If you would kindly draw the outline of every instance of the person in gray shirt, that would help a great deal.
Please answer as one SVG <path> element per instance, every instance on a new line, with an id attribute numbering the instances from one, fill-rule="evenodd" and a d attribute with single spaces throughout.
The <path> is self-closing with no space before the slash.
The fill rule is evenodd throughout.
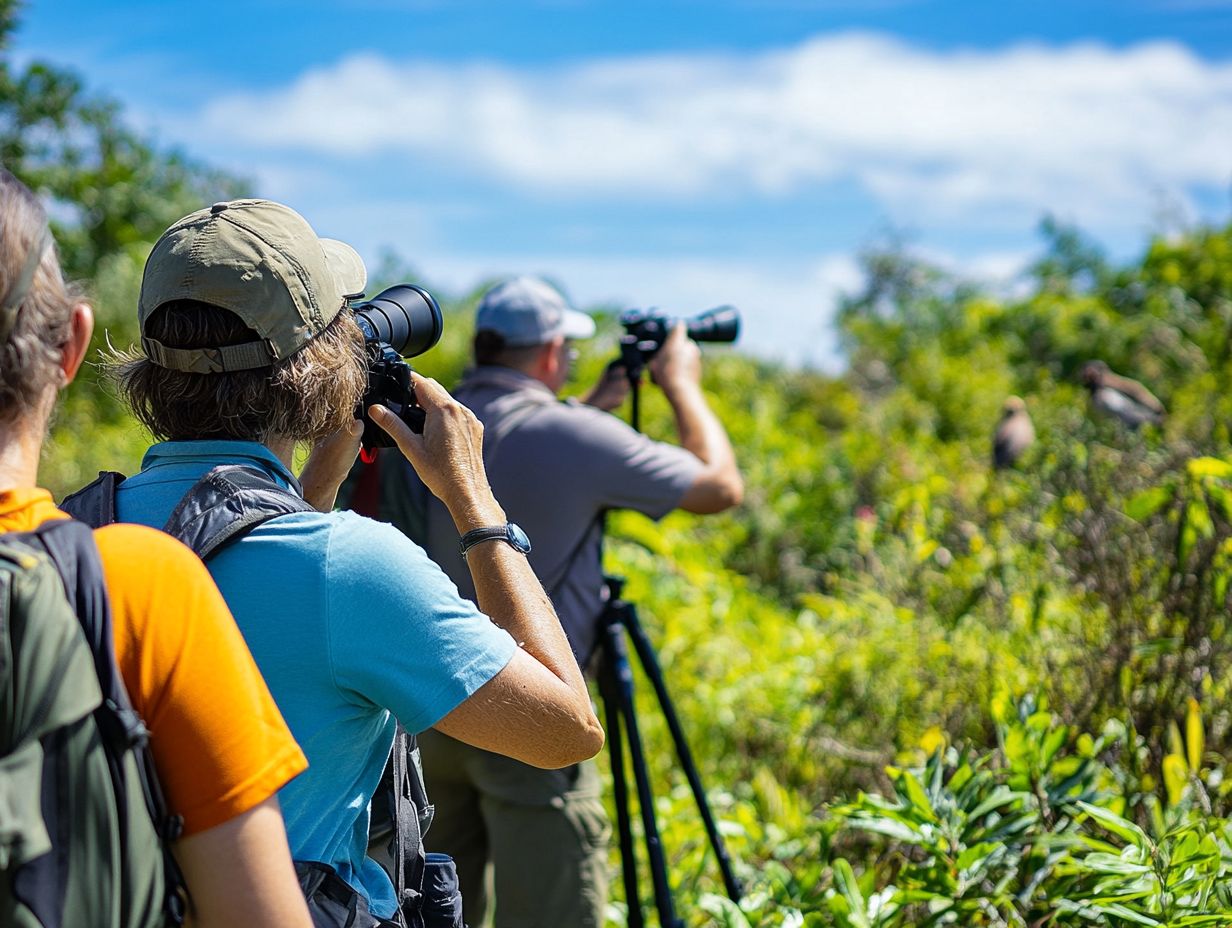
<path id="1" fill-rule="evenodd" d="M 492 488 L 511 521 L 521 526 L 531 543 L 530 564 L 552 599 L 578 662 L 587 667 L 596 647 L 606 592 L 601 569 L 602 514 L 608 509 L 631 508 L 657 520 L 678 507 L 694 513 L 716 513 L 740 503 L 744 488 L 726 432 L 709 407 L 700 386 L 701 355 L 679 324 L 647 367 L 675 413 L 680 446 L 649 440 L 606 410 L 618 407 L 629 387 L 622 371 L 611 372 L 583 402 L 556 398 L 569 377 L 573 341 L 595 334 L 593 319 L 570 308 L 559 292 L 541 280 L 523 277 L 500 284 L 484 294 L 476 316 L 475 364 L 453 392 L 484 424 L 484 458 Z M 426 779 L 436 810 L 430 847 L 451 854 L 458 864 L 467 924 L 483 926 L 495 899 L 495 923 L 503 928 L 602 928 L 606 901 L 608 823 L 600 798 L 598 772 L 593 762 L 546 772 L 430 732 L 420 737 Z M 418 539 L 468 598 L 474 594 L 453 523 L 444 508 L 427 499 Z M 395 479 L 415 481 L 409 468 Z"/>

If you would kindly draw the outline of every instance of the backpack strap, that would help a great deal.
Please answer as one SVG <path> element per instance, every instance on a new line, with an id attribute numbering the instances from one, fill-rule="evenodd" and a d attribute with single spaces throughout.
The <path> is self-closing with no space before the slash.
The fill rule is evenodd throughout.
<path id="1" fill-rule="evenodd" d="M 263 471 L 241 465 L 220 465 L 207 473 L 190 488 L 170 515 L 162 530 L 191 547 L 204 561 L 227 545 L 242 538 L 258 526 L 276 517 L 297 512 L 316 512 L 315 508 L 303 500 L 299 484 L 292 479 L 292 489 L 284 488 Z"/>
<path id="2" fill-rule="evenodd" d="M 266 473 L 256 468 L 242 465 L 219 465 L 204 475 L 187 491 L 169 517 L 162 529 L 191 548 L 204 560 L 272 518 L 294 512 L 317 511 L 304 500 L 298 482 L 291 478 L 291 489 L 284 488 Z M 86 525 L 97 528 L 117 521 L 116 493 L 125 476 L 117 472 L 106 471 L 90 484 L 65 498 L 59 506 L 62 510 Z"/>
<path id="3" fill-rule="evenodd" d="M 110 604 L 100 555 L 89 526 L 73 519 L 56 519 L 44 523 L 26 536 L 47 553 L 61 578 L 69 602 L 77 615 L 93 658 L 103 700 L 95 715 L 102 736 L 120 749 L 133 751 L 148 813 L 162 844 L 166 881 L 165 912 L 171 924 L 180 925 L 185 917 L 185 884 L 181 870 L 170 849 L 183 830 L 183 817 L 171 814 L 160 785 L 149 744 L 149 731 L 133 707 L 116 662 Z M 97 482 L 120 475 L 103 473 Z"/>
<path id="4" fill-rule="evenodd" d="M 399 723 L 392 750 L 390 762 L 394 790 L 391 807 L 394 830 L 389 848 L 393 859 L 395 889 L 400 909 L 415 910 L 422 896 L 423 836 L 415 804 L 409 793 L 409 760 L 413 738 Z"/>
<path id="5" fill-rule="evenodd" d="M 116 503 L 116 489 L 126 479 L 125 475 L 112 471 L 100 471 L 97 479 L 81 489 L 66 497 L 60 504 L 59 508 L 77 520 L 91 527 L 96 528 L 117 522 Z"/>

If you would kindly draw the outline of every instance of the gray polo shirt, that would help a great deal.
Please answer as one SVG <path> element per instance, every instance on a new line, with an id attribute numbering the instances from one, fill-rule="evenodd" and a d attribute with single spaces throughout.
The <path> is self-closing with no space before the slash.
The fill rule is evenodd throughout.
<path id="1" fill-rule="evenodd" d="M 648 439 L 613 415 L 574 401 L 560 402 L 543 383 L 509 368 L 486 366 L 468 372 L 453 395 L 473 410 L 485 427 L 485 460 L 493 493 L 510 518 L 527 532 L 533 547 L 529 562 L 551 597 L 579 662 L 588 662 L 597 640 L 596 622 L 606 594 L 602 579 L 600 514 L 606 509 L 629 508 L 658 520 L 676 507 L 703 467 L 698 458 L 682 448 Z M 458 533 L 445 507 L 433 497 L 427 509 L 426 551 L 456 583 L 463 597 L 475 598 L 471 577 L 458 550 Z"/>

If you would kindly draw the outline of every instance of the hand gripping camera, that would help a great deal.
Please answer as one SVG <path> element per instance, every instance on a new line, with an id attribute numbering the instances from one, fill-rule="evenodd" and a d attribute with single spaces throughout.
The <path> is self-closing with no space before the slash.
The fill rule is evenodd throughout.
<path id="1" fill-rule="evenodd" d="M 632 309 L 622 313 L 619 320 L 626 333 L 620 338 L 621 361 L 632 376 L 639 375 L 643 367 L 660 349 L 673 328 L 679 320 L 650 310 Z M 740 312 L 734 306 L 726 305 L 707 310 L 685 320 L 687 335 L 696 342 L 732 343 L 738 338 L 740 327 Z"/>
<path id="2" fill-rule="evenodd" d="M 368 360 L 368 381 L 357 415 L 363 422 L 364 429 L 361 441 L 365 460 L 370 460 L 376 448 L 393 446 L 393 439 L 369 418 L 367 411 L 372 404 L 382 404 L 394 412 L 414 432 L 423 433 L 425 413 L 416 403 L 411 382 L 412 367 L 403 359 L 422 354 L 438 342 L 443 331 L 443 317 L 437 301 L 423 288 L 408 283 L 389 287 L 369 301 L 353 305 L 353 312 L 364 337 Z"/>

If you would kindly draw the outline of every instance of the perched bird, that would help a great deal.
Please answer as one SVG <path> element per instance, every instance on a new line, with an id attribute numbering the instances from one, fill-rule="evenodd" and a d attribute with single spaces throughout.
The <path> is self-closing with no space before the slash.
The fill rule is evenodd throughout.
<path id="1" fill-rule="evenodd" d="M 1020 457 L 1035 441 L 1035 430 L 1024 401 L 1020 397 L 1010 396 L 1004 402 L 1001 416 L 993 437 L 993 467 L 999 469 L 1013 466 Z"/>
<path id="2" fill-rule="evenodd" d="M 1090 393 L 1092 405 L 1102 413 L 1115 417 L 1130 429 L 1136 429 L 1145 422 L 1160 424 L 1167 413 L 1163 405 L 1145 386 L 1136 381 L 1113 373 L 1105 362 L 1097 360 L 1088 362 L 1082 369 L 1082 380 Z"/>

